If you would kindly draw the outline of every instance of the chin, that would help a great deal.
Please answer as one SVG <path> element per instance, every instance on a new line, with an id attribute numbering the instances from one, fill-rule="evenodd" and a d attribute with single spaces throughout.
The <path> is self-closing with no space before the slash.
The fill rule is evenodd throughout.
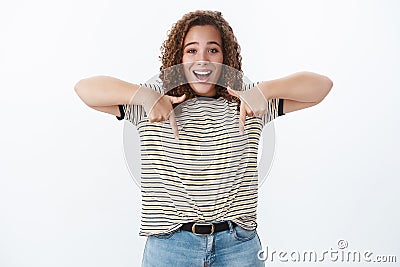
<path id="1" fill-rule="evenodd" d="M 198 95 L 205 95 L 205 96 L 209 95 L 211 96 L 215 94 L 216 93 L 215 84 L 205 83 L 191 83 L 190 85 L 193 91 Z"/>

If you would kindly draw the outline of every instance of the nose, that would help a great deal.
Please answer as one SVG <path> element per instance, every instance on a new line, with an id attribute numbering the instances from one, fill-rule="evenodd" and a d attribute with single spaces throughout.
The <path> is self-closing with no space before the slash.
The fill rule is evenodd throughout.
<path id="1" fill-rule="evenodd" d="M 210 64 L 209 63 L 208 61 L 196 61 L 196 63 L 195 63 L 197 67 L 202 68 L 206 67 Z"/>
<path id="2" fill-rule="evenodd" d="M 202 51 L 197 53 L 196 64 L 201 65 L 207 65 L 209 62 L 209 60 L 207 52 Z"/>

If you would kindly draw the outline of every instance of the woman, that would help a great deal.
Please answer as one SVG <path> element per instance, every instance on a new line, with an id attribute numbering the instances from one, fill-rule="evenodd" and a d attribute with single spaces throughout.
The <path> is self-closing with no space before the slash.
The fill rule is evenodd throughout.
<path id="1" fill-rule="evenodd" d="M 140 235 L 147 236 L 142 266 L 264 266 L 257 256 L 261 243 L 256 231 L 257 183 L 257 146 L 263 126 L 280 115 L 313 106 L 322 101 L 332 87 L 332 81 L 324 76 L 309 72 L 300 72 L 278 79 L 252 84 L 245 84 L 241 70 L 240 48 L 231 28 L 219 12 L 197 11 L 186 14 L 174 25 L 162 47 L 161 83 L 136 85 L 112 77 L 98 76 L 81 80 L 76 84 L 75 89 L 80 98 L 89 106 L 97 110 L 115 115 L 119 120 L 126 119 L 136 126 L 140 135 L 142 164 L 141 168 L 142 214 Z"/>

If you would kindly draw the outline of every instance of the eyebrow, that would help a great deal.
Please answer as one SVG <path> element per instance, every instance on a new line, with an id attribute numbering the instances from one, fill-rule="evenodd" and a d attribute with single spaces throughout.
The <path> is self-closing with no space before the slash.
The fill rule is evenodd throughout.
<path id="1" fill-rule="evenodd" d="M 221 46 L 218 42 L 214 41 L 210 41 L 206 43 L 209 44 L 215 44 L 219 46 L 220 48 Z M 184 48 L 190 45 L 195 44 L 200 44 L 197 42 L 191 42 L 187 43 L 185 46 L 184 44 Z"/>

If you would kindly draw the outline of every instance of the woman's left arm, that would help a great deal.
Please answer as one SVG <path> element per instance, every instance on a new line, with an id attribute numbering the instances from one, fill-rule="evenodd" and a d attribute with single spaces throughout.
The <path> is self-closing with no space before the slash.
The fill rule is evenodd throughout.
<path id="1" fill-rule="evenodd" d="M 315 73 L 303 71 L 281 78 L 260 83 L 258 87 L 266 99 L 270 99 L 277 98 L 284 99 L 283 114 L 313 106 L 321 102 L 331 90 L 333 83 L 328 77 Z"/>

